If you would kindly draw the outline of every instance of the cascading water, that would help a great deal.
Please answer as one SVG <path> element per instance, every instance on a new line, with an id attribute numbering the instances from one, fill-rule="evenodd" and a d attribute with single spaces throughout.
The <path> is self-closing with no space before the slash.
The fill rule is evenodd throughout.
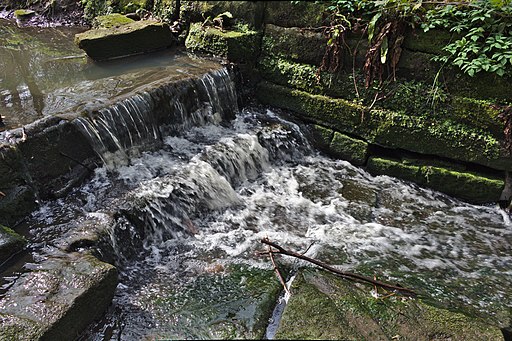
<path id="1" fill-rule="evenodd" d="M 227 124 L 219 125 L 220 119 L 229 116 L 236 106 L 236 93 L 225 70 L 211 73 L 194 83 L 195 105 L 175 88 L 164 88 L 161 93 L 174 94 L 165 97 L 172 117 L 182 117 L 162 128 L 161 117 L 155 114 L 156 94 L 142 93 L 97 113 L 97 117 L 78 120 L 106 162 L 106 166 L 96 170 L 94 178 L 63 202 L 45 204 L 32 219 L 43 227 L 34 232 L 44 254 L 65 219 L 107 215 L 114 217 L 109 236 L 121 274 L 120 281 L 112 306 L 101 321 L 87 330 L 83 340 L 125 340 L 167 338 L 257 338 L 263 336 L 280 287 L 268 261 L 254 254 L 263 248 L 259 241 L 265 237 L 296 250 L 308 250 L 308 255 L 351 271 L 387 279 L 412 288 L 436 304 L 482 316 L 497 323 L 508 322 L 512 292 L 512 225 L 507 215 L 495 207 L 476 206 L 385 176 L 374 177 L 344 161 L 336 161 L 320 155 L 310 148 L 299 127 L 272 113 L 248 108 Z M 160 149 L 140 152 L 138 156 L 128 155 L 127 150 L 149 143 L 157 139 Z M 129 162 L 109 162 L 108 152 L 123 152 Z M 291 269 L 305 264 L 282 259 Z"/>

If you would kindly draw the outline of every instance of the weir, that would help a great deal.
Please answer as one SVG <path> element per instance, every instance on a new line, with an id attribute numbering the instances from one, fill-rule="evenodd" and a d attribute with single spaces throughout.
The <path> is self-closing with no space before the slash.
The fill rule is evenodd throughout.
<path id="1" fill-rule="evenodd" d="M 497 207 L 471 205 L 437 192 L 386 176 L 374 176 L 348 162 L 327 158 L 311 147 L 307 127 L 269 109 L 246 108 L 240 111 L 233 73 L 227 68 L 217 68 L 195 77 L 187 77 L 171 82 L 159 80 L 117 97 L 105 107 L 89 108 L 85 115 L 71 120 L 72 126 L 82 133 L 103 161 L 88 180 L 61 199 L 46 199 L 22 226 L 26 230 L 33 260 L 4 279 L 0 309 L 3 335 L 9 332 L 19 338 L 77 336 L 82 340 L 202 338 L 263 338 L 282 289 L 269 260 L 256 254 L 263 249 L 260 240 L 265 237 L 347 270 L 390 280 L 415 289 L 424 300 L 435 306 L 460 311 L 483 319 L 498 329 L 508 325 L 511 306 L 512 225 L 508 216 Z M 77 269 L 86 292 L 76 297 L 65 288 L 73 274 L 59 269 L 71 269 L 82 262 L 91 268 Z M 112 301 L 105 314 L 95 311 L 89 317 L 82 316 L 73 303 L 85 297 L 88 304 Z M 278 262 L 288 274 L 296 274 L 306 264 L 282 258 Z M 91 324 L 69 329 L 67 316 L 73 315 Z M 22 290 L 24 285 L 40 280 L 41 289 L 34 293 Z M 52 314 L 47 302 L 58 305 L 67 315 Z M 24 302 L 46 312 L 41 316 L 24 306 L 13 303 Z M 96 257 L 115 266 L 119 277 L 116 283 L 113 268 Z M 51 274 L 52 280 L 36 279 L 41 274 Z M 95 297 L 97 286 L 102 289 L 102 297 Z M 87 273 L 100 281 L 91 284 Z M 267 336 L 275 336 L 272 323 Z"/>

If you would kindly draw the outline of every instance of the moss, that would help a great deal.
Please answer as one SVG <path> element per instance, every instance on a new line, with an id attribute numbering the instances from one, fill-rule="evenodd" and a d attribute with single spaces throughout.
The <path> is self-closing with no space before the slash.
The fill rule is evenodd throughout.
<path id="1" fill-rule="evenodd" d="M 502 337 L 499 328 L 491 326 L 476 318 L 430 306 L 421 300 L 401 297 L 392 297 L 385 299 L 377 299 L 370 295 L 368 287 L 345 280 L 324 271 L 301 269 L 292 286 L 292 295 L 282 317 L 275 339 L 329 339 L 352 340 L 424 340 L 445 339 L 463 341 L 476 340 L 498 340 Z"/>
<path id="2" fill-rule="evenodd" d="M 264 23 L 277 25 L 283 27 L 319 27 L 325 24 L 328 24 L 328 19 L 324 13 L 327 13 L 326 7 L 329 5 L 316 2 L 301 1 L 294 3 L 290 1 L 269 1 L 265 9 Z"/>
<path id="3" fill-rule="evenodd" d="M 291 288 L 293 295 L 285 309 L 281 319 L 278 331 L 275 336 L 275 339 L 295 340 L 318 339 L 326 340 L 333 339 L 343 339 L 347 336 L 341 323 L 342 316 L 331 299 L 326 295 L 321 292 L 313 285 L 305 281 L 301 273 L 295 280 Z"/>
<path id="4" fill-rule="evenodd" d="M 330 144 L 329 149 L 330 153 L 334 156 L 341 159 L 346 160 L 355 165 L 361 165 L 365 164 L 368 154 L 368 144 L 364 141 L 347 136 L 336 131 L 332 140 Z"/>
<path id="5" fill-rule="evenodd" d="M 118 4 L 117 5 L 118 9 L 123 13 L 130 13 L 135 12 L 140 9 L 145 9 L 152 10 L 149 8 L 147 8 L 149 4 L 147 3 L 150 1 L 144 0 L 119 0 Z"/>
<path id="6" fill-rule="evenodd" d="M 413 164 L 396 160 L 392 160 L 375 157 L 372 157 L 368 162 L 368 170 L 373 174 L 383 174 L 396 177 L 417 183 L 424 186 L 440 191 L 449 195 L 463 199 L 473 203 L 481 204 L 493 202 L 497 202 L 504 187 L 504 179 L 492 178 L 484 175 L 471 172 L 465 172 L 423 164 L 417 161 Z"/>
<path id="7" fill-rule="evenodd" d="M 327 38 L 321 34 L 301 29 L 295 27 L 291 28 L 285 28 L 270 24 L 265 25 L 265 32 L 262 45 L 262 53 L 291 60 L 295 62 L 317 65 L 321 64 L 327 45 Z"/>
<path id="8" fill-rule="evenodd" d="M 442 54 L 442 48 L 447 45 L 456 38 L 456 35 L 452 33 L 445 30 L 434 29 L 426 32 L 422 30 L 409 30 L 406 35 L 402 46 L 410 50 L 422 52 L 432 54 Z"/>
<path id="9" fill-rule="evenodd" d="M 328 151 L 331 142 L 334 134 L 334 130 L 317 125 L 309 125 L 307 130 L 309 138 L 312 142 L 314 146 L 320 150 L 324 151 Z"/>
<path id="10" fill-rule="evenodd" d="M 188 18 L 191 22 L 202 21 L 209 17 L 212 18 L 227 11 L 231 13 L 235 22 L 246 24 L 252 29 L 260 29 L 262 24 L 264 9 L 267 3 L 260 1 L 193 1 L 183 2 L 182 0 L 182 7 L 185 11 L 184 16 Z"/>
<path id="11" fill-rule="evenodd" d="M 163 339 L 259 339 L 263 338 L 267 324 L 281 287 L 272 270 L 263 270 L 242 265 L 232 265 L 226 268 L 218 264 L 212 264 L 211 272 L 205 272 L 190 282 L 180 281 L 177 287 L 171 286 L 166 291 L 165 295 L 159 293 L 149 297 L 147 302 L 154 307 L 154 314 L 166 319 L 176 321 L 158 336 Z"/>
<path id="12" fill-rule="evenodd" d="M 224 31 L 211 27 L 203 27 L 201 23 L 195 23 L 190 26 L 189 33 L 185 42 L 186 48 L 193 52 L 197 52 L 210 53 L 217 56 L 222 57 L 235 62 L 245 62 L 254 63 L 259 50 L 259 33 L 255 31 L 248 31 L 244 32 L 236 31 Z"/>
<path id="13" fill-rule="evenodd" d="M 375 143 L 390 148 L 398 148 L 429 155 L 435 155 L 461 161 L 476 163 L 500 170 L 512 168 L 512 160 L 501 153 L 500 142 L 488 132 L 470 127 L 447 120 L 441 121 L 434 118 L 414 117 L 388 110 L 369 110 L 363 106 L 341 99 L 336 99 L 325 96 L 315 95 L 262 81 L 257 87 L 257 97 L 263 103 L 273 105 L 294 111 L 307 120 L 333 129 L 346 134 L 359 137 L 371 143 Z"/>
<path id="14" fill-rule="evenodd" d="M 112 14 L 101 16 L 96 17 L 93 22 L 93 26 L 96 28 L 107 28 L 120 27 L 120 26 L 134 22 L 134 20 L 127 17 L 126 16 L 119 13 L 112 13 Z"/>
<path id="15" fill-rule="evenodd" d="M 278 84 L 306 91 L 315 94 L 323 94 L 346 99 L 351 100 L 356 98 L 353 81 L 348 74 L 338 73 L 334 74 L 326 72 L 321 72 L 318 80 L 317 75 L 318 67 L 309 64 L 297 63 L 291 61 L 283 58 L 267 55 L 259 60 L 258 68 L 263 78 Z M 265 39 L 262 43 L 265 44 Z"/>
<path id="16" fill-rule="evenodd" d="M 19 9 L 14 11 L 14 15 L 16 18 L 23 19 L 27 18 L 35 14 L 35 11 L 27 9 Z"/>
<path id="17" fill-rule="evenodd" d="M 18 234 L 14 231 L 6 226 L 0 225 L 0 263 L 2 263 L 8 259 L 15 254 L 22 250 L 26 243 L 27 242 L 25 238 Z"/>

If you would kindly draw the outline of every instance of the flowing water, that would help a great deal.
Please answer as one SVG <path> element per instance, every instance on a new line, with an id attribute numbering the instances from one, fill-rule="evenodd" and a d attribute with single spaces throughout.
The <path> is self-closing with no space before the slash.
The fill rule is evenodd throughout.
<path id="1" fill-rule="evenodd" d="M 415 289 L 422 297 L 437 305 L 481 316 L 498 325 L 508 324 L 512 303 L 512 226 L 509 216 L 495 206 L 474 206 L 387 176 L 373 176 L 347 162 L 326 158 L 311 148 L 303 134 L 304 128 L 267 109 L 237 109 L 236 95 L 230 75 L 226 70 L 210 72 L 194 81 L 193 105 L 174 94 L 168 105 L 169 115 L 182 118 L 165 132 L 155 125 L 154 109 L 149 93 L 139 92 L 99 112 L 95 119 L 85 118 L 76 121 L 105 162 L 105 166 L 96 169 L 92 179 L 63 199 L 43 203 L 25 224 L 31 235 L 33 263 L 56 252 L 58 237 L 71 233 L 70 228 L 91 220 L 108 227 L 108 247 L 101 251 L 106 258 L 109 252 L 120 271 L 120 282 L 112 305 L 103 318 L 84 333 L 82 340 L 139 340 L 161 338 L 255 338 L 265 330 L 280 289 L 269 260 L 256 253 L 265 249 L 259 241 L 266 237 L 282 245 L 350 271 L 372 276 Z M 288 259 L 279 259 L 291 276 L 296 268 L 305 264 Z M 234 119 L 229 119 L 231 110 L 238 112 Z M 5 279 L 4 288 L 8 288 L 11 280 Z M 161 141 L 155 148 L 153 138 Z M 116 161 L 121 153 L 124 162 Z"/>
<path id="2" fill-rule="evenodd" d="M 12 22 L 0 18 L 0 111 L 5 127 L 0 129 L 11 129 L 30 123 L 45 116 L 83 111 L 88 112 L 109 103 L 114 97 L 129 93 L 140 87 L 162 79 L 180 79 L 199 72 L 206 72 L 214 66 L 211 62 L 192 57 L 174 50 L 167 50 L 147 56 L 137 56 L 108 62 L 98 63 L 91 62 L 73 41 L 76 33 L 82 32 L 86 28 L 60 27 L 51 28 L 19 27 Z"/>

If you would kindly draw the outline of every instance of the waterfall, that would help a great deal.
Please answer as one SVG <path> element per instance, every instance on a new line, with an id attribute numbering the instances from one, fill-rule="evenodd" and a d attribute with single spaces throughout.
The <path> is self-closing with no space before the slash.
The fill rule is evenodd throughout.
<path id="1" fill-rule="evenodd" d="M 179 135 L 193 127 L 208 124 L 217 124 L 225 120 L 232 119 L 238 110 L 237 96 L 231 74 L 226 68 L 211 71 L 198 78 L 190 78 L 179 81 L 169 82 L 156 86 L 152 84 L 153 88 L 140 90 L 131 95 L 126 95 L 109 106 L 92 111 L 73 121 L 80 131 L 87 137 L 94 149 L 109 169 L 113 169 L 121 165 L 126 165 L 132 157 L 139 155 L 141 151 L 148 150 L 162 145 L 164 137 L 168 135 Z"/>

